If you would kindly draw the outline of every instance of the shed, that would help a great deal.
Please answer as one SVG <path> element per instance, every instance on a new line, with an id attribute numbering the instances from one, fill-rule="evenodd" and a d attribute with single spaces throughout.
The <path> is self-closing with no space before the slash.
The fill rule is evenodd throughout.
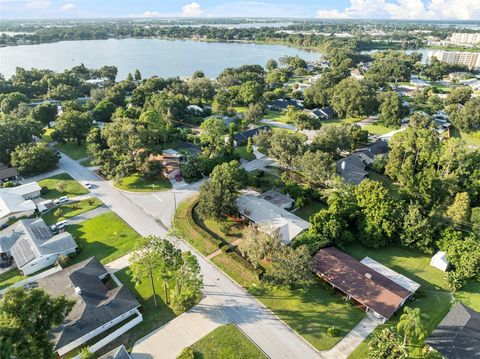
<path id="1" fill-rule="evenodd" d="M 449 267 L 449 261 L 448 263 L 446 252 L 440 251 L 438 251 L 432 258 L 430 264 L 430 265 L 443 271 L 447 271 Z"/>

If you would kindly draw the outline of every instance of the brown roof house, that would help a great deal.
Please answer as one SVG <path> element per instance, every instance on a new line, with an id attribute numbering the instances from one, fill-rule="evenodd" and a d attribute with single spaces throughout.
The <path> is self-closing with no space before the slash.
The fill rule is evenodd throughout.
<path id="1" fill-rule="evenodd" d="M 181 173 L 180 168 L 180 161 L 181 155 L 178 151 L 171 149 L 165 149 L 162 154 L 154 155 L 150 155 L 149 160 L 154 161 L 152 160 L 160 161 L 162 165 L 162 173 L 165 177 L 169 179 L 173 179 Z"/>
<path id="2" fill-rule="evenodd" d="M 371 311 L 377 317 L 385 321 L 389 319 L 405 302 L 414 292 L 419 286 L 418 284 L 371 259 L 367 257 L 361 262 L 334 247 L 329 247 L 320 250 L 314 257 L 312 264 L 314 272 L 320 277 L 335 288 L 347 295 L 348 299 L 352 299 L 364 307 L 367 312 Z"/>
<path id="3" fill-rule="evenodd" d="M 9 167 L 5 164 L 2 162 L 0 162 L 0 183 L 2 183 L 10 181 L 15 181 L 19 178 L 19 173 L 17 169 L 13 167 Z"/>

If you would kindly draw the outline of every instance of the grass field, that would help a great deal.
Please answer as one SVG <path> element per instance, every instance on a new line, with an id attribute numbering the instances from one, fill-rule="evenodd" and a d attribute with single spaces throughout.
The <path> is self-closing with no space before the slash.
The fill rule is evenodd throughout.
<path id="1" fill-rule="evenodd" d="M 235 148 L 235 153 L 242 159 L 249 161 L 255 159 L 255 155 L 253 153 L 249 153 L 246 146 L 240 146 Z"/>
<path id="2" fill-rule="evenodd" d="M 51 136 L 54 131 L 54 129 L 52 128 L 46 128 L 44 133 L 42 137 L 42 140 L 48 143 L 52 142 L 53 140 Z"/>
<path id="3" fill-rule="evenodd" d="M 0 289 L 6 288 L 7 287 L 26 278 L 26 277 L 22 275 L 20 271 L 16 268 L 13 268 L 1 274 L 0 275 Z"/>
<path id="4" fill-rule="evenodd" d="M 331 348 L 343 338 L 365 315 L 363 311 L 356 307 L 345 302 L 344 298 L 318 279 L 315 279 L 315 284 L 307 290 L 268 289 L 261 287 L 252 287 L 248 290 L 266 306 L 289 325 L 293 329 L 318 350 L 326 350 Z M 327 330 L 330 326 L 334 326 L 338 331 L 337 336 L 331 337 L 326 334 Z"/>
<path id="5" fill-rule="evenodd" d="M 467 144 L 476 146 L 480 146 L 480 131 L 479 131 L 469 134 L 462 132 L 455 128 L 452 128 L 451 133 L 452 137 L 457 138 L 459 138 L 466 142 Z"/>
<path id="6" fill-rule="evenodd" d="M 480 283 L 471 283 L 455 294 L 455 298 L 447 289 L 443 278 L 445 273 L 429 265 L 431 256 L 423 254 L 417 251 L 401 247 L 394 246 L 377 249 L 369 249 L 357 244 L 353 244 L 347 248 L 347 252 L 351 255 L 360 260 L 367 256 L 374 259 L 392 269 L 419 283 L 421 286 L 415 295 L 415 301 L 406 304 L 411 307 L 419 307 L 423 313 L 428 316 L 422 321 L 429 334 L 443 318 L 448 311 L 454 299 L 460 300 L 470 305 L 478 310 L 480 309 Z M 366 357 L 367 352 L 368 338 L 348 357 L 351 359 L 360 359 Z M 411 358 L 422 358 L 421 353 L 422 344 L 409 347 Z M 402 311 L 400 310 L 384 325 L 377 328 L 377 330 L 395 325 L 398 321 Z"/>
<path id="7" fill-rule="evenodd" d="M 383 135 L 387 133 L 391 132 L 395 130 L 395 128 L 391 128 L 383 126 L 379 124 L 375 124 L 373 125 L 367 125 L 362 128 L 366 130 L 369 132 L 369 133 L 377 135 Z"/>
<path id="8" fill-rule="evenodd" d="M 263 118 L 270 121 L 280 122 L 282 123 L 291 124 L 292 122 L 288 120 L 288 119 L 286 115 L 286 111 L 281 111 L 267 110 Z"/>
<path id="9" fill-rule="evenodd" d="M 216 359 L 235 358 L 262 359 L 267 358 L 263 352 L 252 342 L 233 324 L 229 324 L 219 327 L 210 333 L 191 346 L 195 359 Z"/>
<path id="10" fill-rule="evenodd" d="M 136 192 L 154 192 L 166 190 L 171 189 L 172 185 L 170 181 L 162 176 L 154 180 L 148 180 L 141 177 L 138 174 L 134 174 L 117 181 L 114 186 L 122 190 Z"/>
<path id="11" fill-rule="evenodd" d="M 310 200 L 307 204 L 303 206 L 293 213 L 296 215 L 308 221 L 311 215 L 312 215 L 316 213 L 322 209 L 326 208 L 326 206 L 324 203 L 314 200 Z"/>
<path id="12" fill-rule="evenodd" d="M 49 225 L 57 222 L 63 219 L 67 219 L 97 208 L 103 204 L 98 198 L 90 198 L 78 202 L 68 203 L 61 206 L 57 208 L 51 210 L 43 215 L 42 217 L 45 221 Z M 55 215 L 59 209 L 61 213 L 58 217 Z"/>
<path id="13" fill-rule="evenodd" d="M 156 296 L 159 308 L 155 307 L 153 293 L 150 282 L 146 280 L 140 283 L 134 283 L 128 267 L 115 273 L 118 279 L 134 294 L 141 305 L 141 310 L 143 317 L 143 321 L 121 336 L 109 345 L 110 350 L 122 343 L 127 349 L 131 349 L 134 343 L 139 339 L 173 319 L 182 312 L 176 312 L 176 311 L 165 303 L 165 297 L 163 289 L 163 282 L 157 276 L 155 279 Z"/>
<path id="14" fill-rule="evenodd" d="M 68 142 L 63 144 L 58 143 L 54 145 L 54 148 L 62 152 L 68 156 L 69 157 L 75 160 L 78 160 L 82 158 L 88 157 L 89 155 L 85 146 L 86 145 L 79 145 L 76 143 L 72 142 Z"/>
<path id="15" fill-rule="evenodd" d="M 86 188 L 76 181 L 69 175 L 65 173 L 63 173 L 47 178 L 43 180 L 39 181 L 39 185 L 48 189 L 46 193 L 42 195 L 42 198 L 47 199 L 55 199 L 67 195 L 71 197 L 77 196 L 89 193 L 89 192 Z"/>
<path id="16" fill-rule="evenodd" d="M 74 257 L 72 262 L 76 263 L 93 256 L 95 256 L 104 264 L 112 261 L 130 252 L 133 248 L 135 240 L 139 238 L 139 234 L 135 231 L 119 217 L 114 212 L 108 212 L 75 225 L 69 226 L 68 230 L 74 237 L 80 249 L 80 253 Z"/>
<path id="17" fill-rule="evenodd" d="M 256 170 L 249 172 L 248 176 L 249 180 L 249 186 L 253 188 L 262 192 L 268 191 L 274 187 L 279 187 L 281 183 L 280 177 L 267 171 L 259 170 Z"/>

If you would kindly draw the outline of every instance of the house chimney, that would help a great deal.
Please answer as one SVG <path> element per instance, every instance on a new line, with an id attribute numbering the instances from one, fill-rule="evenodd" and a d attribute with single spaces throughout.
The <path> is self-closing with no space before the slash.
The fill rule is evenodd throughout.
<path id="1" fill-rule="evenodd" d="M 365 277 L 369 279 L 372 279 L 372 275 L 369 273 L 365 273 Z"/>
<path id="2" fill-rule="evenodd" d="M 80 296 L 82 292 L 81 293 L 81 288 L 79 287 L 75 287 L 75 293 L 79 296 Z"/>
<path id="3" fill-rule="evenodd" d="M 343 161 L 341 163 L 341 169 L 344 171 L 346 168 L 346 163 L 347 162 Z"/>

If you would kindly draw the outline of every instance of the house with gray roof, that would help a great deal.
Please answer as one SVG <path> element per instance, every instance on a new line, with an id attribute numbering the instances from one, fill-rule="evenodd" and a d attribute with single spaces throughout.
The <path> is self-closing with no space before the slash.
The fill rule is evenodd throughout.
<path id="1" fill-rule="evenodd" d="M 364 163 L 368 164 L 372 164 L 377 157 L 384 156 L 388 153 L 389 149 L 388 144 L 386 141 L 380 139 L 375 142 L 364 147 L 354 152 L 361 158 Z"/>
<path id="2" fill-rule="evenodd" d="M 354 154 L 347 157 L 341 159 L 336 162 L 337 171 L 340 176 L 347 182 L 353 184 L 358 184 L 362 182 L 366 178 L 368 174 L 366 170 L 365 171 L 366 166 L 359 155 Z"/>
<path id="3" fill-rule="evenodd" d="M 8 166 L 2 162 L 0 162 L 0 183 L 2 183 L 10 181 L 16 181 L 19 177 L 19 173 L 17 169 L 17 168 Z"/>
<path id="4" fill-rule="evenodd" d="M 64 256 L 76 252 L 77 244 L 70 233 L 65 232 L 54 235 L 42 218 L 37 219 L 29 219 L 21 220 L 0 232 L 0 253 L 5 253 L 13 258 L 18 269 L 22 271 L 24 275 L 28 275 L 50 266 L 56 262 L 59 256 Z"/>
<path id="5" fill-rule="evenodd" d="M 16 187 L 0 188 L 0 227 L 6 224 L 11 219 L 17 219 L 23 217 L 28 217 L 34 214 L 34 213 L 37 208 L 32 199 L 40 196 L 41 189 L 37 182 L 34 182 Z"/>
<path id="6" fill-rule="evenodd" d="M 426 343 L 432 348 L 436 350 L 448 359 L 480 359 L 480 313 L 461 303 L 456 303 L 426 340 Z"/>
<path id="7" fill-rule="evenodd" d="M 95 338 L 99 339 L 97 344 L 107 337 L 98 338 L 101 334 L 122 323 L 125 323 L 112 333 L 124 332 L 132 327 L 132 322 L 137 324 L 143 319 L 138 310 L 140 304 L 126 286 L 113 284 L 110 275 L 103 265 L 96 258 L 92 257 L 48 276 L 38 280 L 38 286 L 53 296 L 65 295 L 69 299 L 75 302 L 72 310 L 62 324 L 51 332 L 50 338 L 58 355 L 61 356 L 80 346 L 88 341 L 95 342 Z M 125 358 L 123 357 L 110 356 L 114 358 Z"/>
<path id="8" fill-rule="evenodd" d="M 131 359 L 131 357 L 123 345 L 120 346 L 105 354 L 99 357 L 98 359 Z"/>

